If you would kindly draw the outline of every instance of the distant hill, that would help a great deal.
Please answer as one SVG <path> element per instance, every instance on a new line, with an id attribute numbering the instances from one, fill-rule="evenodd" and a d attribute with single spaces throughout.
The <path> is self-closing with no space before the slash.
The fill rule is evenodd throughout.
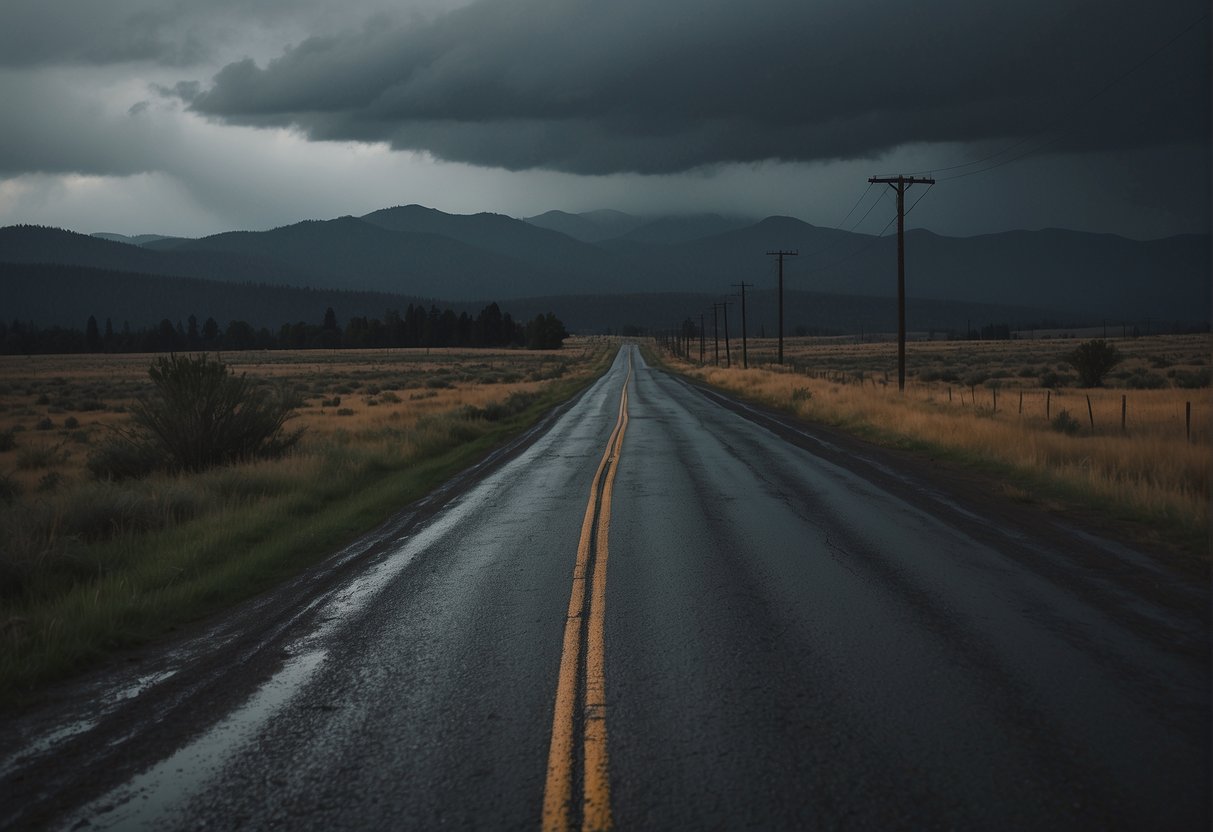
<path id="1" fill-rule="evenodd" d="M 620 237 L 645 224 L 646 220 L 622 212 L 611 210 L 600 210 L 576 214 L 559 211 L 550 211 L 543 214 L 525 219 L 526 223 L 556 231 L 577 240 L 593 243 Z"/>
<path id="2" fill-rule="evenodd" d="M 95 232 L 89 236 L 116 242 L 139 246 L 149 243 L 167 239 L 174 239 L 164 235 L 148 234 L 133 236 L 128 236 L 116 233 L 102 232 Z"/>
<path id="3" fill-rule="evenodd" d="M 787 291 L 888 299 L 896 291 L 896 239 L 816 227 L 791 217 L 770 217 L 751 224 L 712 215 L 643 221 L 617 212 L 560 215 L 552 212 L 524 221 L 494 214 L 454 215 L 411 204 L 385 209 L 362 216 L 303 222 L 263 232 L 236 231 L 198 239 L 156 239 L 138 246 L 30 225 L 0 228 L 0 262 L 60 264 L 123 272 L 231 282 L 376 292 L 462 303 L 519 298 L 668 293 L 720 296 L 744 279 L 758 292 L 775 288 L 774 249 L 799 251 L 784 264 Z M 1063 319 L 1208 322 L 1212 305 L 1209 235 L 1189 235 L 1149 241 L 1052 229 L 952 238 L 917 229 L 906 234 L 907 294 L 911 299 L 1038 310 Z M 628 231 L 593 243 L 538 224 L 577 226 L 582 238 L 590 226 Z"/>
<path id="4" fill-rule="evenodd" d="M 361 217 L 363 221 L 387 230 L 415 234 L 429 234 L 452 239 L 543 270 L 562 270 L 573 262 L 588 276 L 604 277 L 613 265 L 610 256 L 598 247 L 572 238 L 562 233 L 498 214 L 454 215 L 417 205 L 410 205 L 379 210 Z"/>
<path id="5" fill-rule="evenodd" d="M 655 244 L 685 243 L 749 226 L 754 221 L 736 217 L 724 217 L 717 214 L 700 214 L 694 215 L 659 218 L 633 229 L 614 239 L 624 241 Z"/>

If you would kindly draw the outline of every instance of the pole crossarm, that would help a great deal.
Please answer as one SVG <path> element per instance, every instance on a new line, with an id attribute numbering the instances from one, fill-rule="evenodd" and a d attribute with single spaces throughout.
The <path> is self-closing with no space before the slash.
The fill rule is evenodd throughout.
<path id="1" fill-rule="evenodd" d="M 907 187 L 914 184 L 924 184 L 933 185 L 937 183 L 933 178 L 925 177 L 918 177 L 896 176 L 894 177 L 870 177 L 868 181 L 872 184 L 888 184 L 895 186 L 901 184 Z"/>

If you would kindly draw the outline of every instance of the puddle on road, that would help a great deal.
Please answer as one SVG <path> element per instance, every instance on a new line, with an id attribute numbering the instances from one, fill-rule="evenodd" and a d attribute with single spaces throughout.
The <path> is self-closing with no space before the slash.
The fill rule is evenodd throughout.
<path id="1" fill-rule="evenodd" d="M 64 828 L 85 827 L 95 828 L 152 829 L 163 828 L 166 814 L 211 778 L 235 749 L 252 738 L 271 716 L 294 697 L 325 660 L 326 651 L 319 650 L 293 657 L 242 706 L 196 740 L 122 786 L 93 802 L 67 821 Z"/>
<path id="2" fill-rule="evenodd" d="M 104 713 L 120 703 L 138 696 L 175 674 L 175 669 L 142 676 L 129 684 L 105 695 L 102 699 L 97 712 L 94 716 L 70 722 L 38 737 L 4 760 L 0 760 L 0 778 L 5 776 L 31 759 L 44 754 L 63 741 L 87 732 L 96 727 Z"/>

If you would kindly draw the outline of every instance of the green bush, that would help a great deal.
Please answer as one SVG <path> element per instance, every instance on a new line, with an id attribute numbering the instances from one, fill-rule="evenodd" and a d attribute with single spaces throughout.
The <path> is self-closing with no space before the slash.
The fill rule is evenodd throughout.
<path id="1" fill-rule="evenodd" d="M 1144 369 L 1133 373 L 1125 380 L 1125 386 L 1130 389 L 1162 389 L 1170 386 L 1166 378 L 1156 373 L 1145 371 Z"/>
<path id="2" fill-rule="evenodd" d="M 132 426 L 116 430 L 116 439 L 107 445 L 104 453 L 90 460 L 90 468 L 105 477 L 106 463 L 118 463 L 110 475 L 119 478 L 120 471 L 136 477 L 148 466 L 194 472 L 239 461 L 280 456 L 296 444 L 303 431 L 286 432 L 283 425 L 293 414 L 293 398 L 281 389 L 275 393 L 257 388 L 246 375 L 235 376 L 223 363 L 204 354 L 196 357 L 174 355 L 155 359 L 148 372 L 154 389 L 151 394 L 137 399 L 131 407 Z"/>
<path id="3" fill-rule="evenodd" d="M 144 477 L 157 470 L 169 467 L 169 460 L 162 450 L 151 442 L 130 435 L 117 435 L 110 440 L 103 443 L 87 458 L 86 467 L 95 478 L 105 480 L 121 480 Z"/>
<path id="4" fill-rule="evenodd" d="M 1052 420 L 1051 425 L 1054 430 L 1067 435 L 1075 435 L 1079 433 L 1081 429 L 1081 424 L 1066 410 L 1062 408 Z"/>
<path id="5" fill-rule="evenodd" d="M 1096 339 L 1081 344 L 1067 355 L 1067 360 L 1079 374 L 1080 387 L 1101 387 L 1105 376 L 1124 359 L 1115 346 L 1101 339 Z"/>
<path id="6" fill-rule="evenodd" d="M 1205 368 L 1195 372 L 1179 371 L 1174 376 L 1176 386 L 1182 389 L 1198 389 L 1210 387 L 1211 381 L 1211 374 L 1209 368 Z"/>

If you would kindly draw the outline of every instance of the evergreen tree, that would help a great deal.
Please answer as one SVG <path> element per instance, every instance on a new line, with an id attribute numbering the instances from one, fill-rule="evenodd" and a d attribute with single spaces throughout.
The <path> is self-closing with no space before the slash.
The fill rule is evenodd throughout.
<path id="1" fill-rule="evenodd" d="M 100 351 L 101 341 L 98 325 L 95 316 L 90 315 L 87 321 L 85 337 L 85 348 L 87 352 L 96 352 Z"/>

